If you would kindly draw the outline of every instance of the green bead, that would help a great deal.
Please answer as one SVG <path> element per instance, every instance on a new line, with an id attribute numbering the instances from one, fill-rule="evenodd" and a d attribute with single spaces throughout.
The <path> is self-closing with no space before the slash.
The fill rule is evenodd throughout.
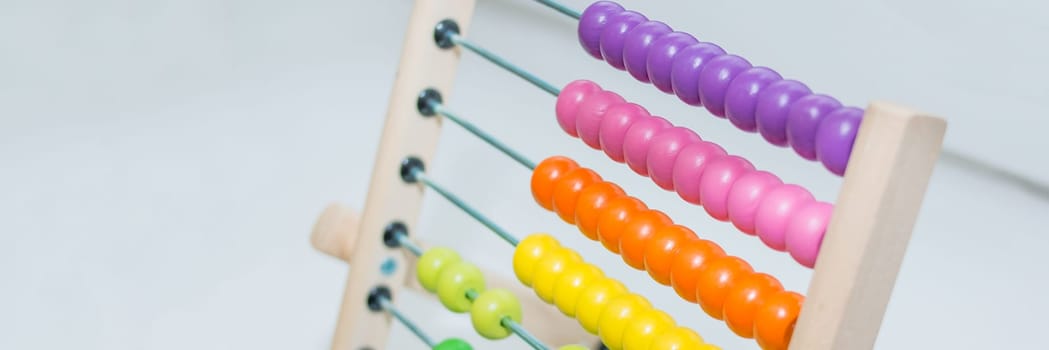
<path id="1" fill-rule="evenodd" d="M 462 260 L 460 256 L 454 251 L 449 248 L 430 248 L 417 260 L 416 267 L 416 273 L 419 281 L 423 288 L 432 293 L 436 293 L 438 278 L 442 269 L 451 264 Z"/>
<path id="2" fill-rule="evenodd" d="M 580 345 L 564 345 L 566 346 L 559 347 L 558 350 L 591 350 L 590 348 Z"/>
<path id="3" fill-rule="evenodd" d="M 522 308 L 520 303 L 516 296 L 510 292 L 502 289 L 492 289 L 484 292 L 475 300 L 470 311 L 472 323 L 478 333 L 488 339 L 502 339 L 507 337 L 513 333 L 502 325 L 502 321 L 506 316 L 518 323 L 522 323 Z"/>
<path id="4" fill-rule="evenodd" d="M 448 265 L 441 270 L 437 280 L 437 295 L 444 306 L 451 311 L 459 313 L 465 312 L 470 310 L 472 303 L 466 296 L 467 291 L 471 290 L 475 292 L 480 293 L 485 290 L 485 281 L 481 271 L 474 265 L 464 261 L 460 261 Z"/>
<path id="5" fill-rule="evenodd" d="M 433 350 L 472 350 L 472 348 L 466 341 L 456 338 L 449 338 L 439 343 L 433 347 Z"/>

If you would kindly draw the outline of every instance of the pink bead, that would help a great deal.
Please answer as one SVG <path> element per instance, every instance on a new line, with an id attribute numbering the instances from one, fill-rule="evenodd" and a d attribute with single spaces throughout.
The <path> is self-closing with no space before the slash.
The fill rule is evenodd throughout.
<path id="1" fill-rule="evenodd" d="M 701 141 L 692 144 L 685 147 L 679 152 L 675 162 L 672 176 L 674 188 L 680 197 L 687 202 L 697 205 L 701 205 L 700 180 L 706 166 L 718 158 L 725 157 L 727 154 L 725 150 L 716 144 L 705 141 Z"/>
<path id="2" fill-rule="evenodd" d="M 598 91 L 602 91 L 600 87 L 594 82 L 587 80 L 576 80 L 566 85 L 558 96 L 555 107 L 555 112 L 559 126 L 567 133 L 574 137 L 578 136 L 576 129 L 576 112 L 579 105 L 592 93 Z"/>
<path id="3" fill-rule="evenodd" d="M 753 171 L 744 175 L 737 180 L 730 190 L 728 201 L 728 211 L 729 219 L 738 229 L 747 234 L 755 235 L 755 221 L 757 209 L 764 196 L 774 187 L 783 184 L 781 180 L 773 174 L 765 171 Z"/>
<path id="4" fill-rule="evenodd" d="M 599 127 L 599 142 L 601 147 L 608 156 L 615 161 L 621 163 L 625 161 L 623 152 L 624 144 L 628 130 L 636 121 L 651 118 L 651 115 L 642 106 L 632 103 L 622 103 L 611 106 L 605 113 Z"/>
<path id="5" fill-rule="evenodd" d="M 798 185 L 790 184 L 784 184 L 771 189 L 758 206 L 755 224 L 756 233 L 765 244 L 775 250 L 782 251 L 786 250 L 785 235 L 789 220 L 796 211 L 809 202 L 814 201 L 813 196 L 806 190 Z"/>
<path id="6" fill-rule="evenodd" d="M 579 104 L 576 113 L 575 125 L 577 133 L 584 143 L 595 149 L 601 149 L 600 145 L 599 134 L 600 124 L 608 108 L 613 105 L 624 103 L 624 99 L 616 93 L 609 91 L 598 91 L 585 98 L 583 102 Z"/>
<path id="7" fill-rule="evenodd" d="M 674 190 L 673 174 L 674 164 L 681 149 L 691 144 L 701 141 L 701 137 L 691 130 L 686 128 L 678 127 L 672 127 L 663 130 L 656 134 L 648 146 L 647 163 L 647 172 L 654 182 L 660 187 L 666 190 Z"/>
<path id="8" fill-rule="evenodd" d="M 668 121 L 660 117 L 653 116 L 646 119 L 641 119 L 634 122 L 626 134 L 623 147 L 625 161 L 632 170 L 636 173 L 643 176 L 647 176 L 647 156 L 649 146 L 655 134 L 663 130 L 672 126 Z"/>
<path id="9" fill-rule="evenodd" d="M 728 195 L 733 184 L 741 177 L 754 169 L 753 165 L 743 158 L 736 156 L 727 156 L 718 159 L 707 165 L 700 178 L 700 190 L 703 207 L 710 216 L 720 221 L 728 221 Z"/>
<path id="10" fill-rule="evenodd" d="M 789 222 L 786 232 L 786 248 L 794 259 L 802 265 L 810 268 L 814 267 L 823 238 L 834 207 L 828 203 L 816 201 L 810 201 L 795 213 Z"/>

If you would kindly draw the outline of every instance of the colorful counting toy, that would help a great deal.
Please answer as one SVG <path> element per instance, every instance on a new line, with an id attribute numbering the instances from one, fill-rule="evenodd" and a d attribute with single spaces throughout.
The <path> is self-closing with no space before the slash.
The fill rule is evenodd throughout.
<path id="1" fill-rule="evenodd" d="M 819 202 L 806 188 L 788 183 L 690 130 L 588 80 L 574 80 L 560 89 L 466 38 L 465 34 L 474 6 L 473 0 L 416 0 L 363 213 L 333 204 L 319 218 L 311 238 L 315 248 L 352 264 L 333 341 L 334 350 L 384 349 L 391 322 L 398 321 L 432 349 L 472 349 L 478 347 L 453 337 L 435 343 L 421 326 L 396 306 L 397 296 L 409 289 L 433 295 L 446 310 L 469 315 L 469 323 L 481 337 L 502 342 L 517 338 L 535 349 L 720 350 L 699 335 L 728 330 L 763 349 L 848 350 L 872 348 L 943 137 L 945 121 L 888 103 L 872 103 L 865 109 L 845 106 L 833 98 L 709 43 L 609 1 L 596 1 L 580 13 L 550 0 L 537 2 L 579 21 L 575 34 L 585 53 L 692 106 L 701 107 L 746 132 L 756 133 L 773 145 L 791 148 L 804 159 L 814 160 L 844 179 L 836 203 Z M 644 202 L 642 189 L 625 189 L 564 156 L 549 156 L 537 164 L 452 111 L 445 103 L 462 49 L 469 50 L 555 96 L 548 111 L 551 123 L 666 191 L 672 191 L 716 220 L 724 221 L 814 271 L 808 291 L 787 291 L 776 277 L 755 270 L 749 262 Z M 510 233 L 425 172 L 444 120 L 451 121 L 532 171 L 528 186 L 536 203 L 656 282 L 672 289 L 697 314 L 723 321 L 726 329 L 688 329 L 640 295 L 546 233 Z M 454 247 L 429 247 L 413 238 L 422 197 L 427 190 L 439 194 L 513 247 L 512 266 L 515 278 L 501 277 L 463 259 Z M 561 228 L 536 227 L 535 231 L 554 232 Z"/>

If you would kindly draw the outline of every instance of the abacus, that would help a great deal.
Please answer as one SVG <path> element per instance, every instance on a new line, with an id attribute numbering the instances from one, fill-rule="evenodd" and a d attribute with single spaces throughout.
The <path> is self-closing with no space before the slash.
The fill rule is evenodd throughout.
<path id="1" fill-rule="evenodd" d="M 395 306 L 394 298 L 406 288 L 433 293 L 452 312 L 469 313 L 475 330 L 486 339 L 502 339 L 516 335 L 536 349 L 585 349 L 597 343 L 568 345 L 583 329 L 608 349 L 719 349 L 613 279 L 547 234 L 532 234 L 519 239 L 425 173 L 444 121 L 452 121 L 532 171 L 530 190 L 537 203 L 623 259 L 631 267 L 643 271 L 710 316 L 723 321 L 732 333 L 755 340 L 762 349 L 844 350 L 872 348 L 946 130 L 945 120 L 885 102 L 873 102 L 866 109 L 844 106 L 834 99 L 709 43 L 609 1 L 596 1 L 580 13 L 550 0 L 536 2 L 578 21 L 577 36 L 584 53 L 730 123 L 743 131 L 757 134 L 773 145 L 792 148 L 802 158 L 820 162 L 828 171 L 845 177 L 835 204 L 818 201 L 803 187 L 787 183 L 713 143 L 588 80 L 575 80 L 560 89 L 465 38 L 474 7 L 473 0 L 417 0 L 412 12 L 363 213 L 332 204 L 318 219 L 311 238 L 315 248 L 352 264 L 333 341 L 333 349 L 383 349 L 392 320 L 401 322 L 434 349 L 472 349 L 466 342 L 452 337 L 437 344 Z M 775 277 L 754 270 L 744 259 L 734 256 L 598 175 L 567 157 L 552 156 L 536 164 L 453 112 L 445 102 L 462 48 L 471 51 L 555 96 L 553 119 L 566 133 L 667 190 L 777 251 L 789 253 L 799 264 L 815 269 L 806 295 L 784 289 Z M 491 290 L 481 269 L 463 260 L 451 247 L 429 247 L 411 238 L 425 190 L 436 192 L 514 247 L 513 270 L 519 284 L 490 275 Z M 521 306 L 530 303 L 552 304 L 563 316 L 537 308 Z M 535 324 L 522 321 L 523 309 L 534 314 Z"/>

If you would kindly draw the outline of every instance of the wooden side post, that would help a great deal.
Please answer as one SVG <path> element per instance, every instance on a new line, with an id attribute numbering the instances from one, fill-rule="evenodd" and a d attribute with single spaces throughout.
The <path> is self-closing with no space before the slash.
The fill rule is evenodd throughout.
<path id="1" fill-rule="evenodd" d="M 823 241 L 807 296 L 794 332 L 790 350 L 865 350 L 873 347 L 933 169 L 940 152 L 946 124 L 943 119 L 929 116 L 894 105 L 875 102 L 868 107 L 859 131 L 831 221 Z"/>
<path id="2" fill-rule="evenodd" d="M 371 182 L 355 240 L 345 240 L 345 251 L 339 250 L 338 255 L 350 257 L 350 272 L 336 326 L 332 348 L 338 350 L 385 349 L 391 320 L 386 313 L 369 311 L 366 304 L 368 294 L 376 285 L 386 285 L 395 298 L 406 282 L 406 260 L 403 251 L 387 249 L 382 240 L 384 228 L 393 221 L 400 221 L 407 225 L 410 232 L 414 232 L 423 194 L 421 186 L 402 183 L 399 173 L 401 161 L 408 155 L 427 161 L 431 159 L 439 137 L 440 123 L 433 119 L 422 117 L 416 107 L 417 96 L 426 88 L 438 88 L 447 98 L 461 54 L 457 49 L 442 50 L 434 42 L 434 28 L 441 20 L 452 19 L 458 22 L 461 30 L 465 33 L 472 17 L 475 0 L 416 0 L 411 14 L 401 57 L 371 178 Z M 380 272 L 380 266 L 389 260 L 397 267 L 390 275 Z"/>

